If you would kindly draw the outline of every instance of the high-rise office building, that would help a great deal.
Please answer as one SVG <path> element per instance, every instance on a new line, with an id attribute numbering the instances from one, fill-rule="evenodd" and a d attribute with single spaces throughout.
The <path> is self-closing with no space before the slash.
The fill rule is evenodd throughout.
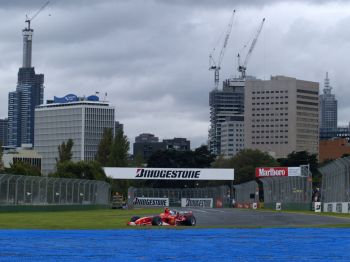
<path id="1" fill-rule="evenodd" d="M 0 119 L 0 142 L 2 146 L 7 146 L 8 144 L 8 119 L 6 118 L 4 119 Z"/>
<path id="2" fill-rule="evenodd" d="M 115 121 L 114 131 L 116 135 L 117 134 L 118 134 L 119 131 L 124 131 L 124 125 L 118 121 Z"/>
<path id="3" fill-rule="evenodd" d="M 232 157 L 240 151 L 244 149 L 244 117 L 242 114 L 241 116 L 237 115 L 238 116 L 232 116 L 227 118 L 225 122 L 221 123 L 221 155 L 225 157 L 226 158 Z"/>
<path id="4" fill-rule="evenodd" d="M 86 98 L 80 98 L 71 94 L 61 98 L 55 97 L 53 103 L 38 106 L 35 111 L 35 134 L 34 147 L 37 152 L 42 155 L 42 173 L 46 175 L 55 170 L 56 160 L 58 157 L 58 146 L 69 139 L 72 139 L 74 143 L 72 150 L 72 161 L 76 161 L 85 160 L 90 161 L 95 160 L 101 138 L 105 129 L 110 127 L 114 133 L 115 119 L 115 108 L 106 102 L 102 102 L 95 96 L 90 96 Z"/>
<path id="5" fill-rule="evenodd" d="M 135 142 L 133 145 L 133 153 L 134 157 L 139 156 L 141 156 L 144 160 L 148 160 L 153 153 L 160 150 L 165 150 L 164 144 L 161 142 L 159 142 L 159 138 L 154 135 L 154 134 L 147 133 L 143 133 L 136 137 L 135 138 Z"/>
<path id="6" fill-rule="evenodd" d="M 232 116 L 241 115 L 244 113 L 244 90 L 245 80 L 233 78 L 234 79 L 228 79 L 224 81 L 222 90 L 215 89 L 211 91 L 209 95 L 210 115 L 210 124 L 208 141 L 209 149 L 212 154 L 219 155 L 221 154 L 221 141 L 222 123 Z"/>
<path id="7" fill-rule="evenodd" d="M 321 137 L 323 137 L 322 133 L 336 132 L 337 128 L 337 101 L 334 94 L 331 93 L 332 88 L 330 85 L 330 81 L 328 77 L 328 73 L 327 71 L 324 83 L 323 95 L 322 93 L 319 98 L 320 108 L 320 114 L 319 118 L 320 128 Z"/>
<path id="8" fill-rule="evenodd" d="M 244 116 L 245 138 L 245 148 L 257 149 L 269 153 L 276 158 L 285 157 L 290 153 L 294 151 L 307 151 L 310 153 L 318 154 L 319 137 L 319 84 L 315 82 L 305 81 L 283 76 L 276 76 L 267 81 L 259 80 L 250 80 L 246 81 L 245 92 L 245 112 Z"/>
<path id="9" fill-rule="evenodd" d="M 159 142 L 159 138 L 154 135 L 154 134 L 147 133 L 143 133 L 139 135 L 140 136 L 135 137 L 135 142 L 138 143 L 155 143 Z"/>
<path id="10" fill-rule="evenodd" d="M 8 146 L 18 147 L 22 144 L 33 144 L 34 140 L 34 115 L 35 107 L 43 103 L 44 85 L 44 74 L 36 74 L 33 66 L 32 68 L 32 43 L 33 29 L 30 28 L 30 23 L 28 23 L 28 27 L 23 30 L 23 63 L 21 68 L 19 68 L 16 91 L 10 92 L 8 96 Z"/>
<path id="11" fill-rule="evenodd" d="M 185 138 L 174 138 L 172 139 L 164 139 L 163 142 L 164 145 L 166 150 L 173 150 L 182 151 L 186 151 L 190 150 L 190 141 Z"/>
<path id="12" fill-rule="evenodd" d="M 136 137 L 135 138 L 135 142 L 133 145 L 133 153 L 134 157 L 140 156 L 147 161 L 151 155 L 158 151 L 168 150 L 185 151 L 190 150 L 190 141 L 185 138 L 181 138 L 165 139 L 161 142 L 159 142 L 159 138 L 151 134 L 147 133 L 143 133 Z"/>

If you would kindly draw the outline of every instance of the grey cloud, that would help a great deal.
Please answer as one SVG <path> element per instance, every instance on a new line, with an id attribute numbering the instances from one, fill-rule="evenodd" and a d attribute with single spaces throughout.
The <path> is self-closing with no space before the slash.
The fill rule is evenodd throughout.
<path id="1" fill-rule="evenodd" d="M 91 94 L 98 90 L 102 94 L 108 92 L 108 99 L 117 109 L 117 119 L 125 124 L 126 132 L 132 142 L 136 135 L 142 132 L 152 132 L 163 138 L 183 136 L 195 141 L 191 144 L 197 146 L 206 142 L 209 123 L 208 93 L 213 88 L 213 72 L 208 71 L 208 55 L 220 33 L 224 30 L 232 10 L 232 6 L 244 7 L 237 16 L 220 74 L 221 81 L 235 74 L 237 52 L 252 34 L 263 16 L 267 16 L 267 22 L 248 66 L 248 73 L 264 79 L 271 75 L 282 74 L 307 80 L 322 81 L 326 70 L 330 71 L 335 93 L 342 92 L 342 96 L 338 95 L 341 118 L 346 120 L 346 100 L 350 95 L 347 90 L 348 84 L 346 55 L 349 50 L 349 36 L 343 31 L 350 24 L 350 19 L 335 17 L 331 20 L 338 22 L 332 24 L 324 17 L 311 17 L 305 16 L 288 5 L 288 1 L 190 1 L 162 1 L 158 0 L 148 1 L 111 1 L 55 0 L 33 23 L 34 32 L 33 59 L 37 72 L 45 74 L 45 99 L 74 92 L 80 95 Z M 22 47 L 21 30 L 24 26 L 24 15 L 27 10 L 37 10 L 44 1 L 17 1 L 0 2 L 0 12 L 6 10 L 4 20 L 0 25 L 0 31 L 3 37 L 0 46 L 2 75 L 0 75 L 0 85 L 5 96 L 0 97 L 0 111 L 4 117 L 7 113 L 7 92 L 15 90 L 17 70 L 21 63 Z M 298 1 L 298 9 L 312 4 L 314 14 L 323 8 L 319 1 Z M 323 5 L 332 2 L 322 1 Z M 349 4 L 341 8 L 350 8 Z M 177 126 L 185 126 L 182 130 Z"/>

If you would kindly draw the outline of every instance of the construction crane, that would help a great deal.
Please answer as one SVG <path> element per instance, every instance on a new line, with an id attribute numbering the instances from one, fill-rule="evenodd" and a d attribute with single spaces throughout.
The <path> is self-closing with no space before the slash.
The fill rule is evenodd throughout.
<path id="1" fill-rule="evenodd" d="M 235 14 L 235 10 L 233 10 L 233 14 L 232 15 L 229 23 L 227 29 L 223 45 L 219 55 L 216 61 L 215 60 L 213 57 L 215 50 L 215 47 L 209 56 L 209 70 L 214 70 L 214 79 L 215 87 L 216 91 L 218 89 L 219 81 L 219 71 L 221 68 L 221 63 L 223 59 L 228 41 L 229 39 L 233 23 L 234 16 Z"/>
<path id="2" fill-rule="evenodd" d="M 240 54 L 238 54 L 238 70 L 241 74 L 241 79 L 245 79 L 246 75 L 246 71 L 248 62 L 254 48 L 257 42 L 259 36 L 262 30 L 265 20 L 265 18 L 264 17 L 257 31 L 249 49 L 244 61 L 243 65 L 240 64 Z"/>
<path id="3" fill-rule="evenodd" d="M 26 18 L 25 22 L 28 23 L 28 29 L 30 29 L 30 25 L 31 21 L 35 19 L 41 11 L 43 11 L 47 6 L 50 2 L 51 1 L 47 1 L 34 15 L 30 18 L 29 19 L 27 15 L 26 14 Z"/>

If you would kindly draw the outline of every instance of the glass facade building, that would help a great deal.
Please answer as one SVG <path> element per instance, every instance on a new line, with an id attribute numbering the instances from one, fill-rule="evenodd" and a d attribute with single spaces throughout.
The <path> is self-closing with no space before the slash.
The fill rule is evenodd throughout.
<path id="1" fill-rule="evenodd" d="M 42 155 L 42 172 L 46 175 L 55 170 L 56 160 L 58 157 L 58 147 L 62 142 L 66 142 L 71 138 L 74 143 L 72 150 L 72 161 L 76 162 L 82 160 L 90 161 L 95 160 L 99 144 L 105 129 L 110 127 L 114 133 L 115 121 L 115 108 L 105 102 L 81 100 L 67 103 L 55 103 L 38 106 L 35 111 L 35 132 L 34 147 L 37 152 Z"/>

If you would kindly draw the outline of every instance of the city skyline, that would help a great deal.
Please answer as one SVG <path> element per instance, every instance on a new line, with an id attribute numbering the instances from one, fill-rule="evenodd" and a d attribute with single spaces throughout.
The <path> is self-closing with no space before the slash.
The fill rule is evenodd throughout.
<path id="1" fill-rule="evenodd" d="M 240 1 L 203 1 L 199 4 L 194 1 L 127 1 L 56 1 L 52 2 L 32 23 L 35 34 L 33 40 L 33 64 L 38 72 L 45 74 L 45 100 L 71 93 L 82 95 L 98 92 L 103 100 L 103 94 L 108 93 L 107 99 L 116 109 L 116 120 L 124 124 L 125 132 L 131 143 L 139 133 L 153 133 L 161 138 L 172 137 L 187 137 L 194 148 L 207 141 L 209 124 L 208 94 L 214 87 L 213 71 L 208 71 L 208 55 L 214 47 L 220 48 L 221 43 L 216 40 L 224 32 L 233 9 L 236 9 L 236 16 L 220 73 L 220 83 L 228 77 L 236 75 L 236 54 L 253 34 L 262 18 L 267 19 L 255 50 L 248 65 L 247 74 L 263 79 L 269 79 L 270 75 L 283 75 L 322 83 L 327 70 L 338 101 L 339 124 L 348 124 L 346 99 L 350 96 L 346 69 L 348 68 L 344 56 L 348 50 L 347 37 L 343 30 L 350 21 L 349 12 L 350 4 L 343 1 L 304 1 L 249 1 L 248 5 Z M 0 81 L 4 95 L 16 88 L 17 69 L 21 66 L 22 50 L 22 30 L 25 26 L 25 14 L 34 14 L 45 1 L 18 1 L 0 4 L 3 22 L 0 27 L 4 41 L 0 45 L 0 51 L 2 55 Z M 0 117 L 7 117 L 7 96 L 1 96 L 0 101 Z"/>

